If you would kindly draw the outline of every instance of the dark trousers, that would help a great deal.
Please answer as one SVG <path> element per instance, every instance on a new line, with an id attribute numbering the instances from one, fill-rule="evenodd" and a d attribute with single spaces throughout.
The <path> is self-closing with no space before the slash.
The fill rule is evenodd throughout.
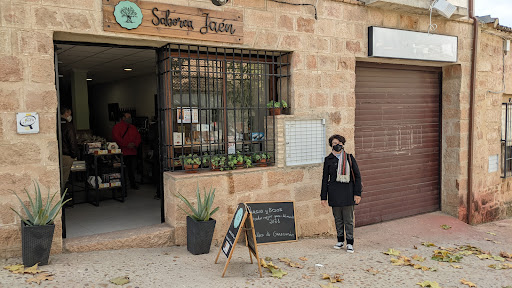
<path id="1" fill-rule="evenodd" d="M 344 206 L 342 207 L 332 207 L 333 216 L 334 216 L 335 223 L 337 234 L 338 242 L 344 242 L 346 233 L 347 244 L 354 244 L 354 206 Z"/>
<path id="2" fill-rule="evenodd" d="M 132 187 L 136 186 L 136 182 L 135 177 L 137 162 L 137 156 L 135 155 L 127 155 L 123 157 L 125 158 L 124 159 L 126 166 L 125 176 L 127 173 L 130 184 Z"/>

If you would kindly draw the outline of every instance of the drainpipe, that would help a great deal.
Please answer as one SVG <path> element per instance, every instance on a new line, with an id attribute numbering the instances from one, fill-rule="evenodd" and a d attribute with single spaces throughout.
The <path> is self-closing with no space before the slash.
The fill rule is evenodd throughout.
<path id="1" fill-rule="evenodd" d="M 468 177 L 467 200 L 467 217 L 466 222 L 471 225 L 471 217 L 472 211 L 471 207 L 473 190 L 472 188 L 473 184 L 473 179 L 472 175 L 473 169 L 473 141 L 474 113 L 473 108 L 474 110 L 475 95 L 476 85 L 475 81 L 476 77 L 477 61 L 478 35 L 479 30 L 477 17 L 475 17 L 474 8 L 474 0 L 469 0 L 469 16 L 473 21 L 473 31 L 474 37 L 473 41 L 472 62 L 470 84 L 469 123 L 469 142 L 468 147 L 469 151 L 468 156 Z"/>

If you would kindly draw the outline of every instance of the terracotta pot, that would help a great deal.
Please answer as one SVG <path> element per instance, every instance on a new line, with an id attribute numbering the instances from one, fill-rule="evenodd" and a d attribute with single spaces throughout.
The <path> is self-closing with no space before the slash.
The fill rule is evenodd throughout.
<path id="1" fill-rule="evenodd" d="M 266 167 L 267 165 L 267 159 L 260 159 L 256 164 L 256 166 L 261 167 Z"/>
<path id="2" fill-rule="evenodd" d="M 277 115 L 281 115 L 281 108 L 269 108 L 269 114 L 270 116 Z"/>
<path id="3" fill-rule="evenodd" d="M 220 171 L 220 166 L 216 166 L 212 164 L 211 165 L 211 171 Z"/>
<path id="4" fill-rule="evenodd" d="M 186 164 L 184 165 L 185 169 L 185 172 L 188 173 L 197 173 L 197 170 L 199 166 L 200 165 L 196 164 L 191 165 Z"/>

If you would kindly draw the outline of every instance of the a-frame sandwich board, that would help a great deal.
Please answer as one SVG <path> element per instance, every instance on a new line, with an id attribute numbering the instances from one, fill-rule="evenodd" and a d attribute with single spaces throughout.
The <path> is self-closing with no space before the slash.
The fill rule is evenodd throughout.
<path id="1" fill-rule="evenodd" d="M 237 208 L 220 249 L 216 258 L 215 263 L 217 262 L 221 252 L 223 252 L 227 258 L 227 261 L 222 276 L 224 276 L 233 254 L 234 250 L 242 231 L 245 233 L 246 243 L 248 248 L 251 261 L 251 265 L 253 262 L 252 257 L 253 253 L 257 260 L 260 277 L 262 277 L 259 254 L 258 253 L 253 220 L 252 215 L 247 207 L 244 203 L 240 203 Z"/>

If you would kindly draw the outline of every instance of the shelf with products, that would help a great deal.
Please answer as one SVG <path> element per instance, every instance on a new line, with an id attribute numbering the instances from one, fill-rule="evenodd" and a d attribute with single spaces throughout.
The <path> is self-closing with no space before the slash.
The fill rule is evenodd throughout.
<path id="1" fill-rule="evenodd" d="M 91 204 L 98 206 L 103 195 L 99 192 L 109 190 L 113 193 L 111 198 L 123 203 L 126 196 L 126 188 L 124 176 L 123 154 L 116 150 L 115 153 L 103 153 L 85 154 L 86 172 L 86 176 L 87 182 L 86 187 L 87 201 Z M 90 192 L 95 192 L 92 197 Z"/>

